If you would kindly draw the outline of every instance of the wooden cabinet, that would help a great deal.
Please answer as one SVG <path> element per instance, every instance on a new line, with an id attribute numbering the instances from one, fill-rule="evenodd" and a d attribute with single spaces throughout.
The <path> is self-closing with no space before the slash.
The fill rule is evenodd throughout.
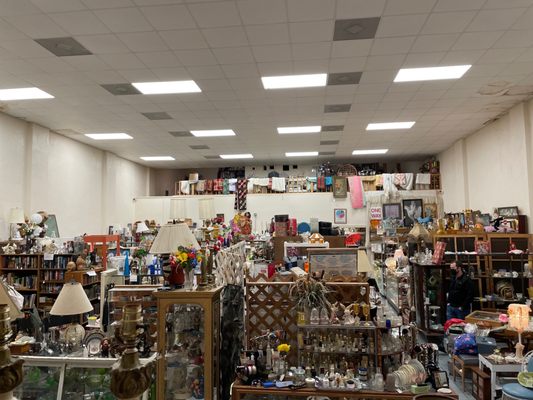
<path id="1" fill-rule="evenodd" d="M 221 288 L 201 291 L 193 291 L 181 289 L 172 291 L 162 291 L 155 293 L 158 311 L 157 344 L 160 356 L 157 369 L 157 400 L 171 400 L 195 398 L 218 399 L 219 377 L 218 373 L 219 367 L 220 305 L 220 296 Z"/>

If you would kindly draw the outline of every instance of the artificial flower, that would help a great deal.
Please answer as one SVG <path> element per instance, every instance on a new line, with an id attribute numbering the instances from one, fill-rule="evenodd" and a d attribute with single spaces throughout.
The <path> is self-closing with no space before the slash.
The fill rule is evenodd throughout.
<path id="1" fill-rule="evenodd" d="M 277 345 L 277 351 L 281 353 L 284 352 L 284 353 L 288 353 L 290 350 L 291 345 L 284 343 Z"/>

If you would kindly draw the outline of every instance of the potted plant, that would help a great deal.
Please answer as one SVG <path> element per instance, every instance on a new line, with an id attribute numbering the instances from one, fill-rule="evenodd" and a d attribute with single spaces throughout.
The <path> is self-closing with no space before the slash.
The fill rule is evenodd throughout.
<path id="1" fill-rule="evenodd" d="M 290 289 L 290 296 L 295 302 L 295 306 L 299 315 L 297 319 L 299 325 L 303 325 L 309 321 L 309 316 L 314 309 L 323 314 L 328 315 L 331 308 L 331 304 L 327 298 L 329 290 L 324 283 L 311 277 L 308 276 L 297 279 Z"/>

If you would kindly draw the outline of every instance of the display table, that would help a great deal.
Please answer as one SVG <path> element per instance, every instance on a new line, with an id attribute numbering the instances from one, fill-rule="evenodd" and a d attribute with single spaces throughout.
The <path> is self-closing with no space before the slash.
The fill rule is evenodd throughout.
<path id="1" fill-rule="evenodd" d="M 496 364 L 492 362 L 482 355 L 479 355 L 479 368 L 483 369 L 484 366 L 490 370 L 491 384 L 491 398 L 494 399 L 496 398 L 496 390 L 502 388 L 497 385 L 497 381 L 496 381 L 498 373 L 514 373 L 518 374 L 522 369 L 522 364 L 519 363 L 515 364 Z"/>
<path id="2" fill-rule="evenodd" d="M 262 398 L 266 395 L 274 396 L 301 397 L 306 398 L 310 396 L 317 396 L 317 398 L 328 397 L 334 399 L 377 399 L 382 400 L 405 399 L 413 399 L 416 395 L 409 392 L 402 393 L 394 392 L 382 392 L 367 390 L 356 391 L 338 390 L 318 390 L 314 388 L 302 388 L 297 390 L 273 388 L 266 388 L 251 386 L 240 385 L 234 384 L 232 391 L 232 400 L 241 400 L 247 395 L 257 396 L 257 399 Z M 446 396 L 458 399 L 458 395 L 454 393 Z M 249 396 L 246 398 L 252 398 Z"/>

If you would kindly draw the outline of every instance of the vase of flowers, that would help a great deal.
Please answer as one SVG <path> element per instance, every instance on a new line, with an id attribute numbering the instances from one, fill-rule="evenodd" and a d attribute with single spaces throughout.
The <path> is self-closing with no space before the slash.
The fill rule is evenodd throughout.
<path id="1" fill-rule="evenodd" d="M 287 370 L 287 365 L 286 358 L 289 352 L 291 347 L 290 345 L 285 343 L 282 343 L 277 346 L 277 350 L 279 354 L 279 364 L 277 370 L 278 375 L 286 374 Z"/>
<path id="2" fill-rule="evenodd" d="M 185 289 L 189 290 L 193 289 L 194 283 L 194 270 L 200 266 L 203 258 L 202 252 L 196 249 L 180 246 L 174 256 L 176 267 L 182 269 L 184 274 L 184 282 L 183 284 Z"/>

